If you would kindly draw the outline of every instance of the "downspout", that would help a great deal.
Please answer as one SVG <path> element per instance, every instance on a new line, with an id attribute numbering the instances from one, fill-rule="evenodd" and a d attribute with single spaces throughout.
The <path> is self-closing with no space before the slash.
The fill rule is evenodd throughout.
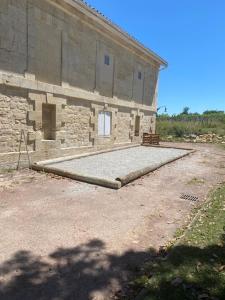
<path id="1" fill-rule="evenodd" d="M 164 70 L 168 67 L 168 64 L 164 64 L 166 65 L 162 66 L 162 68 L 159 68 L 159 72 L 163 71 Z M 159 77 L 158 75 L 157 84 L 157 101 L 158 99 L 158 87 Z M 158 105 L 158 100 L 157 103 Z M 157 107 L 156 108 L 157 110 Z"/>
<path id="2" fill-rule="evenodd" d="M 157 81 L 156 92 L 156 96 L 157 94 L 155 101 L 157 103 L 155 109 L 156 107 L 156 115 L 157 113 L 158 99 L 158 89 L 159 75 L 158 76 Z M 162 65 L 162 69 L 160 65 L 159 72 L 160 72 L 164 70 L 169 66 L 167 64 L 163 66 Z"/>
<path id="3" fill-rule="evenodd" d="M 163 67 L 159 69 L 159 73 L 160 72 L 164 70 L 168 67 L 168 65 L 164 65 Z"/>

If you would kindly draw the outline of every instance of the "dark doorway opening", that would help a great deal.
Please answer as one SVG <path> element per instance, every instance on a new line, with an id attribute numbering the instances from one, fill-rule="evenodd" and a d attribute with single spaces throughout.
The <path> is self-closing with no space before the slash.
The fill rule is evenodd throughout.
<path id="1" fill-rule="evenodd" d="M 42 104 L 42 125 L 44 137 L 43 136 L 44 140 L 55 140 L 56 138 L 56 105 L 48 104 Z"/>

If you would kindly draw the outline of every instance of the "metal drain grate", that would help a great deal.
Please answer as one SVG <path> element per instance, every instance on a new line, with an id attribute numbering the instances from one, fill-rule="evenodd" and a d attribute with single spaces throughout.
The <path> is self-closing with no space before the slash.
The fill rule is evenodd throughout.
<path id="1" fill-rule="evenodd" d="M 198 197 L 193 195 L 187 194 L 182 193 L 180 197 L 182 199 L 192 201 L 194 202 L 198 200 Z"/>

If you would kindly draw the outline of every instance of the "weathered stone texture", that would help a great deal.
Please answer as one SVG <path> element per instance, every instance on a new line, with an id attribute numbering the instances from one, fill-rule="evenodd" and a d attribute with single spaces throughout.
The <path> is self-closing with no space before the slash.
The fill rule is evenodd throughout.
<path id="1" fill-rule="evenodd" d="M 133 75 L 134 69 L 134 64 L 133 60 L 134 60 L 133 56 L 124 49 L 120 48 L 122 49 L 118 49 L 117 54 L 117 58 L 115 62 L 115 72 L 114 93 L 116 97 L 126 100 L 131 100 L 133 97 L 133 87 L 134 73 Z"/>
<path id="2" fill-rule="evenodd" d="M 147 63 L 140 57 L 95 30 L 94 26 L 88 26 L 82 21 L 82 16 L 77 13 L 76 18 L 63 12 L 52 4 L 44 0 L 39 1 L 29 0 L 28 2 L 24 0 L 16 1 L 2 0 L 0 4 L 0 24 L 2 29 L 0 33 L 0 69 L 14 73 L 27 74 L 32 74 L 38 81 L 60 85 L 63 83 L 89 91 L 97 91 L 102 95 L 109 97 L 115 96 L 121 99 L 128 100 L 133 100 L 138 103 L 150 105 L 153 101 L 156 82 L 154 78 L 157 77 L 158 67 L 156 63 L 152 60 L 152 65 Z M 105 65 L 104 60 L 105 55 L 110 56 L 110 65 Z M 141 79 L 137 78 L 140 71 L 141 73 Z"/>
<path id="3" fill-rule="evenodd" d="M 119 143 L 124 143 L 131 142 L 130 136 L 130 132 L 131 118 L 130 112 L 123 111 L 119 111 L 117 114 L 117 137 L 116 142 Z"/>
<path id="4" fill-rule="evenodd" d="M 121 145 L 133 142 L 137 143 L 141 142 L 143 132 L 149 132 L 150 126 L 153 133 L 155 129 L 155 117 L 148 113 L 139 112 L 139 110 L 132 110 L 124 108 L 118 109 L 112 106 L 106 105 L 90 104 L 74 98 L 61 98 L 57 96 L 49 94 L 33 92 L 29 92 L 24 89 L 1 87 L 0 96 L 0 164 L 13 165 L 18 158 L 18 154 L 21 129 L 24 129 L 28 144 L 28 148 L 33 161 L 80 153 L 86 149 L 91 149 L 86 151 L 111 147 L 121 144 Z M 42 106 L 44 103 L 56 106 L 56 134 L 54 140 L 44 140 L 44 132 L 42 115 L 44 110 Z M 112 116 L 111 133 L 111 137 L 100 137 L 98 134 L 98 113 L 103 110 L 111 112 Z M 139 136 L 135 136 L 135 117 L 140 115 L 140 132 Z M 22 151 L 25 151 L 25 145 L 23 140 L 22 147 Z"/>
<path id="5" fill-rule="evenodd" d="M 157 81 L 157 71 L 153 66 L 149 65 L 149 66 L 145 68 L 144 86 L 143 93 L 143 104 L 150 106 L 154 105 L 155 96 Z"/>
<path id="6" fill-rule="evenodd" d="M 75 103 L 78 101 L 74 100 L 69 100 L 67 105 L 65 109 L 65 112 L 66 120 L 64 129 L 65 133 L 65 142 L 63 146 L 64 147 L 71 147 L 86 146 L 90 145 L 90 118 L 91 112 L 90 107 L 85 106 L 80 103 Z"/>
<path id="7" fill-rule="evenodd" d="M 19 149 L 19 145 L 20 139 L 21 129 L 25 129 L 25 132 L 29 131 L 33 131 L 33 125 L 27 125 L 27 112 L 31 106 L 27 99 L 27 93 L 19 89 L 13 89 L 1 88 L 0 91 L 0 153 L 11 152 L 17 152 Z M 29 150 L 33 150 L 33 144 L 28 145 Z M 23 141 L 22 146 L 22 150 L 25 150 L 24 143 Z"/>
<path id="8" fill-rule="evenodd" d="M 52 26 L 38 22 L 34 22 L 31 24 L 35 27 L 33 30 L 33 37 L 34 43 L 33 41 L 34 46 L 29 48 L 29 55 L 34 58 L 29 60 L 29 72 L 34 73 L 37 80 L 44 82 L 48 82 L 53 84 L 60 85 L 61 83 L 61 32 L 56 30 Z"/>
<path id="9" fill-rule="evenodd" d="M 144 65 L 137 61 L 136 61 L 134 65 L 134 72 L 133 89 L 133 99 L 140 104 L 143 104 L 143 97 L 144 85 L 145 69 Z M 139 73 L 141 74 L 141 78 L 139 78 Z"/>
<path id="10" fill-rule="evenodd" d="M 32 160 L 37 160 L 74 154 L 97 149 L 112 148 L 119 144 L 140 143 L 143 132 L 155 131 L 155 118 L 152 111 L 155 111 L 159 63 L 150 56 L 146 56 L 140 49 L 132 48 L 129 43 L 115 35 L 106 28 L 63 1 L 29 0 L 0 0 L 0 157 L 0 166 L 4 161 L 8 164 L 15 163 L 18 156 L 20 133 L 23 128 L 27 136 L 28 146 Z M 102 137 L 98 133 L 98 116 L 101 111 L 111 112 L 111 135 Z M 48 107 L 50 112 L 53 105 L 52 126 L 48 125 L 48 115 L 43 118 L 43 107 Z M 140 117 L 140 133 L 135 135 L 135 120 L 136 116 Z M 105 62 L 105 57 L 109 60 L 109 64 Z M 45 136 L 49 136 L 49 140 L 45 140 Z M 23 142 L 21 150 L 25 150 Z"/>
<path id="11" fill-rule="evenodd" d="M 27 45 L 26 38 L 27 34 L 26 15 L 26 9 L 25 11 L 26 4 L 26 0 L 14 1 L 5 0 L 1 0 L 0 3 L 0 60 L 0 69 L 6 71 L 10 72 L 23 74 L 25 72 L 27 65 Z"/>
<path id="12" fill-rule="evenodd" d="M 143 132 L 150 133 L 148 132 L 155 133 L 155 126 L 156 118 L 155 116 L 146 114 L 146 115 L 143 116 L 142 124 L 143 130 Z"/>
<path id="13" fill-rule="evenodd" d="M 102 42 L 98 42 L 97 51 L 97 58 L 96 79 L 96 88 L 100 93 L 102 95 L 109 97 L 113 97 L 114 91 L 114 67 L 115 59 L 113 53 L 113 51 L 111 47 L 105 43 L 101 41 Z M 104 60 L 106 54 L 109 58 L 109 65 L 106 65 Z"/>

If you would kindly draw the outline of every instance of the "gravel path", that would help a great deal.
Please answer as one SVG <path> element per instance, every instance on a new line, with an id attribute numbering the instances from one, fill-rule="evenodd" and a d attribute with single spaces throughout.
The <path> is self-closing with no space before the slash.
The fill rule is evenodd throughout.
<path id="1" fill-rule="evenodd" d="M 51 164 L 47 166 L 63 169 L 62 170 L 81 174 L 91 176 L 113 180 L 119 177 L 125 176 L 130 173 L 147 167 L 166 162 L 168 160 L 177 158 L 190 151 L 185 150 L 166 148 L 161 148 L 147 147 L 139 146 L 141 147 L 136 147 L 119 150 L 82 158 Z"/>

